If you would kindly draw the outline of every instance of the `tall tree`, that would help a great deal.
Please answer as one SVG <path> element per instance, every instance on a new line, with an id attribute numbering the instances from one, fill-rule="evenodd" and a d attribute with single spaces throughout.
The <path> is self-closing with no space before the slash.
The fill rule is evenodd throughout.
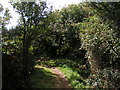
<path id="1" fill-rule="evenodd" d="M 46 17 L 47 14 L 45 10 L 47 8 L 46 6 L 46 2 L 41 2 L 38 4 L 37 4 L 34 2 L 17 2 L 19 3 L 14 3 L 12 4 L 15 9 L 16 7 L 17 12 L 21 15 L 21 20 L 19 24 L 19 26 L 22 32 L 22 38 L 23 54 L 23 70 L 24 74 L 27 74 L 30 70 L 28 69 L 32 68 L 28 65 L 30 65 L 30 60 L 28 58 L 29 53 L 29 49 L 33 40 L 36 38 L 37 38 L 37 36 L 40 32 L 41 29 L 40 24 L 42 22 L 41 20 Z"/>

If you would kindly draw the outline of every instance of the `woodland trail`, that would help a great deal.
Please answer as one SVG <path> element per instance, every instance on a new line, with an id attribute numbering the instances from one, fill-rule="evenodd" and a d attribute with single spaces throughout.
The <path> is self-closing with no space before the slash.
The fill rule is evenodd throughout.
<path id="1" fill-rule="evenodd" d="M 31 82 L 32 80 L 31 84 L 32 82 L 32 87 L 35 88 L 59 88 L 59 89 L 63 88 L 66 89 L 64 88 L 69 89 L 67 88 L 71 89 L 72 89 L 72 88 L 68 81 L 66 77 L 61 70 L 55 67 L 50 67 L 37 65 L 35 67 L 35 71 L 33 75 L 32 74 Z"/>
<path id="2" fill-rule="evenodd" d="M 58 76 L 54 79 L 56 79 L 56 83 L 55 87 L 58 88 L 71 88 L 71 87 L 67 79 L 63 73 L 64 72 L 60 72 L 62 71 L 57 68 L 51 68 L 51 71 Z"/>

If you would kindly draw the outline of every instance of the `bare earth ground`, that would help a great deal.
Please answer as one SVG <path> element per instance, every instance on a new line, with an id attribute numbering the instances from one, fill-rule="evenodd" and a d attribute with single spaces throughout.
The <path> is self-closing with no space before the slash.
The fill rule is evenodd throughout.
<path id="1" fill-rule="evenodd" d="M 56 79 L 56 83 L 54 87 L 57 88 L 71 88 L 71 87 L 67 79 L 63 73 L 61 72 L 62 71 L 57 68 L 51 68 L 52 72 L 58 76 L 54 79 Z"/>

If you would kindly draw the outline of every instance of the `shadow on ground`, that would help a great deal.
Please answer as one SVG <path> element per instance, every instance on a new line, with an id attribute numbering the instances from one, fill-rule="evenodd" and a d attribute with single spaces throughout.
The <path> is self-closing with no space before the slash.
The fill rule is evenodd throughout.
<path id="1" fill-rule="evenodd" d="M 43 67 L 39 65 L 36 65 L 35 69 L 34 67 L 34 72 L 33 73 L 30 77 L 30 84 L 31 86 L 29 87 L 34 88 L 70 88 L 69 85 L 69 84 L 66 79 L 67 78 L 61 78 L 60 74 L 61 75 L 63 76 L 64 75 L 57 73 L 59 72 L 55 73 L 54 74 L 54 69 Z"/>
<path id="2" fill-rule="evenodd" d="M 48 69 L 46 69 L 41 67 L 39 68 L 35 68 L 33 73 L 30 78 L 30 84 L 32 85 L 31 88 L 53 88 L 56 83 L 55 78 L 58 77 L 54 74 Z"/>

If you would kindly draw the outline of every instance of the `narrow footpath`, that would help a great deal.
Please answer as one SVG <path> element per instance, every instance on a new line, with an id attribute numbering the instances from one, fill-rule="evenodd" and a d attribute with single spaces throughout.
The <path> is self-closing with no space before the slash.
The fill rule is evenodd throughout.
<path id="1" fill-rule="evenodd" d="M 64 88 L 69 89 L 67 88 L 71 89 L 72 89 L 72 88 L 68 81 L 66 77 L 61 70 L 55 67 L 53 68 L 54 67 L 49 67 L 37 65 L 35 66 L 35 70 L 31 77 L 30 82 L 32 86 L 32 88 L 60 88 L 58 89 Z"/>
<path id="2" fill-rule="evenodd" d="M 64 72 L 60 72 L 62 71 L 57 68 L 51 68 L 51 71 L 55 74 L 57 75 L 56 80 L 56 86 L 54 87 L 59 88 L 71 88 L 71 87 L 67 79 L 63 73 Z"/>

